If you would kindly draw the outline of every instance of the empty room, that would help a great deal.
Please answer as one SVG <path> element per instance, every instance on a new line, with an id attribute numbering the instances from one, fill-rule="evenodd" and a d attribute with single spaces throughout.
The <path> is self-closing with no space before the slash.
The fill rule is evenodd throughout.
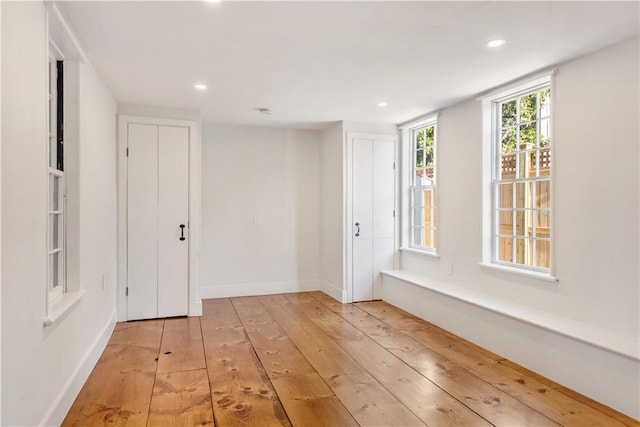
<path id="1" fill-rule="evenodd" d="M 640 3 L 636 1 L 42 1 L 0 1 L 0 280 L 0 426 L 640 426 Z"/>

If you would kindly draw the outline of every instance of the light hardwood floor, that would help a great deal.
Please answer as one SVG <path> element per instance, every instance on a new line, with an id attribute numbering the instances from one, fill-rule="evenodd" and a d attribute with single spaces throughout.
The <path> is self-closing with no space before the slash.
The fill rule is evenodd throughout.
<path id="1" fill-rule="evenodd" d="M 203 300 L 203 317 L 118 323 L 107 347 L 64 421 L 63 426 L 125 425 L 150 426 L 387 426 L 640 426 L 638 422 L 390 305 L 380 301 L 343 305 L 320 292 Z"/>

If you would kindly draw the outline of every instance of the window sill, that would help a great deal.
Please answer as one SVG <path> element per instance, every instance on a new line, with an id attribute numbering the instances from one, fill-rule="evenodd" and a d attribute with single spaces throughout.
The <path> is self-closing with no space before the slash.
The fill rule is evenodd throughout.
<path id="1" fill-rule="evenodd" d="M 418 249 L 414 248 L 402 247 L 401 246 L 400 251 L 405 252 L 421 255 L 436 258 L 440 258 L 440 254 L 436 252 L 432 252 L 425 250 Z"/>
<path id="2" fill-rule="evenodd" d="M 556 277 L 546 273 L 528 270 L 495 264 L 481 262 L 479 265 L 482 269 L 504 272 L 506 273 L 543 281 L 556 283 L 560 280 Z"/>
<path id="3" fill-rule="evenodd" d="M 67 292 L 54 299 L 49 301 L 47 313 L 42 324 L 45 326 L 50 326 L 58 320 L 81 300 L 86 291 L 82 289 L 83 290 Z"/>

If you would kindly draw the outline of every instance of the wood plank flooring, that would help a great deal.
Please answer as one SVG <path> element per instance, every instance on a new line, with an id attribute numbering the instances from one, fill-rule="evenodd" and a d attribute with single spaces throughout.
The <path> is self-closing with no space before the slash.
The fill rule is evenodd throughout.
<path id="1" fill-rule="evenodd" d="M 638 422 L 386 303 L 379 301 L 342 305 L 321 292 L 203 300 L 203 317 L 118 323 L 106 349 L 63 422 L 63 426 L 127 425 L 134 426 L 450 426 L 640 426 Z"/>

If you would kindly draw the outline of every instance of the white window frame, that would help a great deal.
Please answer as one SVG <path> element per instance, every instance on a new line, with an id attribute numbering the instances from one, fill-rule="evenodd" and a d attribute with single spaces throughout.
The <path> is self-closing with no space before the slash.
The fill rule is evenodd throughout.
<path id="1" fill-rule="evenodd" d="M 79 279 L 78 263 L 79 259 L 79 209 L 78 178 L 79 160 L 78 156 L 79 136 L 79 115 L 77 110 L 79 103 L 79 63 L 90 63 L 54 2 L 46 2 L 46 30 L 42 41 L 48 48 L 43 53 L 42 61 L 43 67 L 49 67 L 50 56 L 64 62 L 63 79 L 64 122 L 63 126 L 64 136 L 64 171 L 58 171 L 56 167 L 50 169 L 50 140 L 42 141 L 47 147 L 42 147 L 47 154 L 46 163 L 43 162 L 43 179 L 50 188 L 51 176 L 61 176 L 64 182 L 60 184 L 64 197 L 61 204 L 63 219 L 63 226 L 61 231 L 64 277 L 63 285 L 53 292 L 49 292 L 50 274 L 49 260 L 50 244 L 50 210 L 51 190 L 47 191 L 48 202 L 46 215 L 47 227 L 46 244 L 42 255 L 47 263 L 47 274 L 42 289 L 45 305 L 43 326 L 48 327 L 65 318 L 65 314 L 78 304 L 86 292 Z M 46 87 L 46 106 L 41 124 L 45 129 L 50 130 L 47 123 L 50 119 L 49 73 L 45 72 L 44 78 Z"/>
<path id="2" fill-rule="evenodd" d="M 421 119 L 404 124 L 400 126 L 402 135 L 404 160 L 403 165 L 403 176 L 404 198 L 402 219 L 404 223 L 403 230 L 403 236 L 401 250 L 411 252 L 438 257 L 438 245 L 439 237 L 437 232 L 439 222 L 440 210 L 438 201 L 439 197 L 438 187 L 439 183 L 438 170 L 438 115 L 434 114 Z M 416 157 L 415 136 L 417 131 L 433 126 L 434 130 L 433 161 L 433 180 L 431 185 L 417 185 L 415 181 L 416 171 Z M 434 209 L 434 219 L 435 226 L 430 226 L 432 246 L 427 246 L 415 244 L 413 237 L 418 228 L 424 231 L 424 227 L 415 227 L 415 193 L 416 189 L 431 189 L 432 198 L 430 207 Z"/>
<path id="3" fill-rule="evenodd" d="M 64 171 L 57 169 L 57 102 L 58 98 L 57 89 L 57 61 L 63 61 L 64 57 L 53 41 L 49 40 L 49 46 L 47 84 L 48 91 L 47 96 L 47 127 L 48 131 L 47 142 L 48 186 L 47 241 L 47 282 L 48 300 L 51 301 L 63 295 L 66 291 L 66 213 L 66 183 Z M 59 220 L 57 244 L 54 248 L 53 235 L 53 222 Z M 54 278 L 55 269 L 52 267 L 57 257 L 58 263 L 58 278 Z M 56 195 L 54 181 L 58 181 L 57 200 L 54 200 Z M 58 207 L 53 207 L 55 202 Z"/>
<path id="4" fill-rule="evenodd" d="M 555 274 L 555 200 L 555 180 L 554 176 L 555 158 L 552 158 L 548 177 L 539 177 L 519 178 L 504 180 L 500 179 L 501 169 L 500 106 L 502 102 L 520 97 L 547 87 L 551 90 L 549 121 L 550 125 L 549 140 L 549 152 L 554 153 L 554 110 L 553 105 L 555 96 L 553 76 L 556 70 L 546 72 L 541 73 L 523 81 L 498 90 L 480 98 L 483 104 L 483 249 L 481 266 L 488 268 L 553 282 L 557 281 Z M 510 182 L 536 182 L 543 179 L 550 181 L 550 198 L 549 202 L 550 232 L 549 243 L 550 247 L 549 268 L 545 268 L 516 263 L 512 255 L 512 262 L 499 260 L 499 201 L 498 186 Z M 516 212 L 515 206 L 512 212 Z M 535 252 L 533 258 L 535 263 Z"/>

